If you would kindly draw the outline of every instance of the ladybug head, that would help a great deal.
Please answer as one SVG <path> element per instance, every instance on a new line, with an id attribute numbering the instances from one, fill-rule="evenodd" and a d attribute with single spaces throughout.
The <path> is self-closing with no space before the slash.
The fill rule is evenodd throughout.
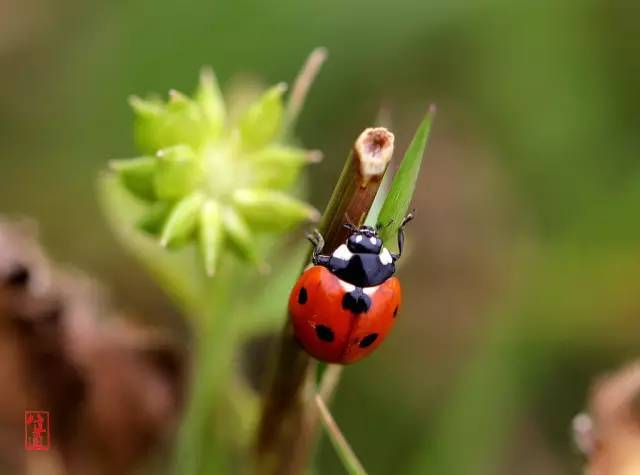
<path id="1" fill-rule="evenodd" d="M 347 248 L 353 253 L 379 254 L 382 248 L 382 241 L 378 235 L 377 231 L 372 227 L 364 225 L 359 227 L 349 224 L 345 225 L 351 232 L 351 233 L 347 240 Z"/>

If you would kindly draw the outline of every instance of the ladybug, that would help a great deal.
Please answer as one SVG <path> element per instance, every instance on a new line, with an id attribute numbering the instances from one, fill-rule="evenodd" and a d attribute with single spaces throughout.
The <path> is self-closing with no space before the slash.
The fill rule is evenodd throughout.
<path id="1" fill-rule="evenodd" d="M 384 245 L 378 234 L 379 227 L 344 225 L 351 231 L 345 243 L 341 245 L 330 255 L 321 255 L 325 241 L 317 229 L 309 238 L 313 245 L 312 264 L 300 277 L 291 291 L 288 308 L 297 340 L 310 355 L 324 362 L 346 364 L 356 362 L 369 354 L 380 345 L 393 326 L 401 303 L 401 287 L 398 278 L 394 277 L 396 261 L 401 257 L 404 243 L 404 226 L 414 217 L 413 213 L 409 213 L 398 230 L 398 254 L 391 253 Z"/>

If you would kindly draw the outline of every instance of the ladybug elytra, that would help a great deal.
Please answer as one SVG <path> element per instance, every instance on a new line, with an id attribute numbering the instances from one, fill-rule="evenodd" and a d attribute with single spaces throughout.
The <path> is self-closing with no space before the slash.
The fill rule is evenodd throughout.
<path id="1" fill-rule="evenodd" d="M 289 300 L 289 311 L 297 340 L 310 355 L 324 362 L 347 364 L 360 360 L 380 345 L 393 326 L 401 303 L 401 288 L 399 280 L 394 275 L 396 261 L 401 257 L 404 243 L 404 226 L 414 217 L 411 212 L 403 221 L 398 231 L 398 254 L 391 253 L 384 245 L 378 234 L 379 227 L 345 225 L 351 232 L 345 243 L 341 245 L 330 255 L 323 255 L 324 239 L 317 230 L 308 238 L 314 246 L 311 266 L 301 275 L 291 292 Z"/>

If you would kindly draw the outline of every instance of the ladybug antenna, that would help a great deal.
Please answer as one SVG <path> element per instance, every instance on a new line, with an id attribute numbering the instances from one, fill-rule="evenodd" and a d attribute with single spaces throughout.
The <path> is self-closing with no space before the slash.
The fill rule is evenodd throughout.
<path id="1" fill-rule="evenodd" d="M 342 224 L 344 225 L 342 226 L 351 231 L 355 231 L 358 230 L 358 227 L 353 223 L 348 214 L 349 213 L 345 213 L 344 216 L 346 223 Z"/>
<path id="2" fill-rule="evenodd" d="M 416 210 L 414 207 L 406 216 L 403 220 L 401 224 L 402 227 L 415 218 L 415 214 Z"/>

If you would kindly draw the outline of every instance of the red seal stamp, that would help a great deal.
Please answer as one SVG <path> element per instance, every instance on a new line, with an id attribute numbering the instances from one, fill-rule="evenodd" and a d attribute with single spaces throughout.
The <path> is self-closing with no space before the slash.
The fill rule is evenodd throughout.
<path id="1" fill-rule="evenodd" d="M 49 450 L 50 446 L 51 433 L 50 430 L 50 414 L 46 411 L 25 411 L 25 450 L 30 451 L 44 451 Z"/>

